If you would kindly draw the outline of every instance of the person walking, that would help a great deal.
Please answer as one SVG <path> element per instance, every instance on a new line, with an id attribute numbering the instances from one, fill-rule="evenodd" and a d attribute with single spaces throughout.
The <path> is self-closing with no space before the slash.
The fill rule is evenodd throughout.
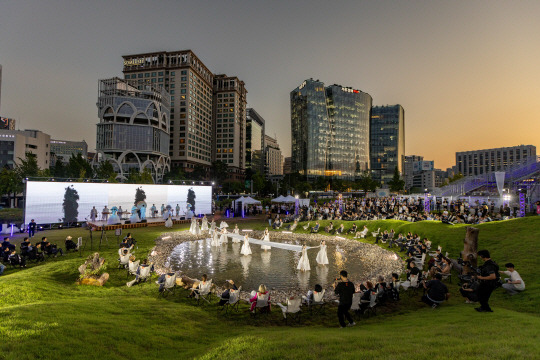
<path id="1" fill-rule="evenodd" d="M 348 275 L 347 271 L 343 270 L 340 273 L 340 277 L 336 279 L 336 280 L 333 284 L 335 294 L 339 296 L 338 314 L 338 318 L 341 328 L 345 328 L 346 326 L 352 326 L 356 325 L 351 316 L 349 312 L 352 305 L 353 294 L 355 293 L 355 287 L 353 283 L 349 281 L 347 277 Z M 345 323 L 345 318 L 348 320 L 349 324 L 347 325 Z"/>

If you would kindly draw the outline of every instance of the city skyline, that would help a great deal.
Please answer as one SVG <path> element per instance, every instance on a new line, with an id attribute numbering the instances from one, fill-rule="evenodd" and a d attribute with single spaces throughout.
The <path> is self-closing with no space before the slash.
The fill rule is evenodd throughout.
<path id="1" fill-rule="evenodd" d="M 433 159 L 438 169 L 455 165 L 455 152 L 518 145 L 539 145 L 540 110 L 535 106 L 540 95 L 539 74 L 535 60 L 540 53 L 539 28 L 534 15 L 540 11 L 539 2 L 499 3 L 481 1 L 470 3 L 433 3 L 429 2 L 385 3 L 353 2 L 337 6 L 321 2 L 204 4 L 168 2 L 153 3 L 107 2 L 76 3 L 57 1 L 22 2 L 0 4 L 0 63 L 3 67 L 2 92 L 2 116 L 16 119 L 18 129 L 38 129 L 58 139 L 85 140 L 93 151 L 96 135 L 96 88 L 99 80 L 122 75 L 122 55 L 165 50 L 191 49 L 216 73 L 233 74 L 243 80 L 248 91 L 247 105 L 256 109 L 266 121 L 266 133 L 276 137 L 285 157 L 290 155 L 290 125 L 289 91 L 308 78 L 319 79 L 329 85 L 333 82 L 369 93 L 373 98 L 373 105 L 401 104 L 407 113 L 405 153 Z M 149 13 L 160 15 L 159 21 L 152 21 Z M 104 13 L 98 4 L 107 5 L 108 12 Z"/>

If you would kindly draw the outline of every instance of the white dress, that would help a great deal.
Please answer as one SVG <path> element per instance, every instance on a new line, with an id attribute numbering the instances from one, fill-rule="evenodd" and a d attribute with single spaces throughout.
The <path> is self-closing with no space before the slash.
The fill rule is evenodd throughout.
<path id="1" fill-rule="evenodd" d="M 302 254 L 298 264 L 297 269 L 301 271 L 308 271 L 310 270 L 310 266 L 309 261 L 307 254 L 307 249 L 305 248 L 302 249 Z"/>
<path id="2" fill-rule="evenodd" d="M 217 246 L 215 247 L 219 246 L 219 242 L 218 233 L 215 231 L 212 236 L 211 246 Z"/>
<path id="3" fill-rule="evenodd" d="M 190 227 L 189 231 L 191 234 L 195 234 L 195 220 L 196 219 L 192 218 Z"/>
<path id="4" fill-rule="evenodd" d="M 233 236 L 232 239 L 232 243 L 240 243 L 241 241 L 241 239 L 237 236 Z M 239 235 L 237 234 L 235 233 L 235 235 Z"/>
<path id="5" fill-rule="evenodd" d="M 321 265 L 325 265 L 329 264 L 328 258 L 327 255 L 327 246 L 321 244 L 320 249 L 318 253 L 316 258 L 316 262 Z"/>
<path id="6" fill-rule="evenodd" d="M 228 238 L 226 234 L 228 233 L 224 232 L 221 235 L 221 236 L 219 241 L 220 245 L 227 244 L 228 242 Z"/>
<path id="7" fill-rule="evenodd" d="M 243 255 L 251 255 L 252 253 L 249 242 L 246 238 L 244 238 L 244 242 L 241 249 L 240 253 Z"/>
<path id="8" fill-rule="evenodd" d="M 205 216 L 202 220 L 201 231 L 208 231 L 208 221 L 206 217 Z"/>
<path id="9" fill-rule="evenodd" d="M 212 221 L 211 224 L 209 232 L 211 234 L 213 234 L 216 228 L 216 225 L 214 221 Z"/>
<path id="10" fill-rule="evenodd" d="M 169 216 L 165 222 L 165 227 L 170 228 L 172 228 L 173 224 L 172 219 L 172 214 L 169 213 Z"/>
<path id="11" fill-rule="evenodd" d="M 240 234 L 240 232 L 239 228 L 235 227 L 235 229 L 233 231 L 234 234 Z"/>
<path id="12" fill-rule="evenodd" d="M 194 226 L 194 234 L 198 236 L 199 234 L 200 236 L 200 229 L 197 221 L 195 221 Z"/>
<path id="13" fill-rule="evenodd" d="M 132 214 L 131 213 L 130 219 L 131 223 L 136 223 L 140 222 L 140 218 L 139 218 L 137 210 L 138 210 L 137 207 L 133 207 L 131 210 Z"/>
<path id="14" fill-rule="evenodd" d="M 269 233 L 266 233 L 264 236 L 263 241 L 268 242 L 270 241 L 269 237 Z M 266 245 L 262 245 L 261 248 L 261 249 L 266 250 L 271 250 L 271 246 Z"/>

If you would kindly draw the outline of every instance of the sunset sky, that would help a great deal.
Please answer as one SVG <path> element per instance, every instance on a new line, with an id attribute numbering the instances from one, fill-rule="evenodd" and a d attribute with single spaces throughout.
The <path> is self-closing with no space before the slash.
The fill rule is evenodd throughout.
<path id="1" fill-rule="evenodd" d="M 455 164 L 455 151 L 528 144 L 540 147 L 540 1 L 204 1 L 0 1 L 0 63 L 3 67 L 2 96 L 0 114 L 17 120 L 20 129 L 40 129 L 57 139 L 86 140 L 91 151 L 95 148 L 98 79 L 122 75 L 122 55 L 154 51 L 192 49 L 212 72 L 238 76 L 246 83 L 249 105 L 266 119 L 268 135 L 276 136 L 285 156 L 290 156 L 290 115 L 289 92 L 311 76 L 326 83 L 353 87 L 369 93 L 375 105 L 400 104 L 405 108 L 406 136 L 406 154 L 422 155 L 444 169 Z"/>

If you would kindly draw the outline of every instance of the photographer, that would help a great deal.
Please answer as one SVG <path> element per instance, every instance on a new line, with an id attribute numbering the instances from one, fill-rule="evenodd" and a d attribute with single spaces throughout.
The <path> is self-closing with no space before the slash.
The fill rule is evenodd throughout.
<path id="1" fill-rule="evenodd" d="M 355 292 L 355 287 L 353 283 L 348 280 L 347 275 L 348 277 L 347 271 L 343 270 L 340 273 L 340 277 L 336 279 L 333 285 L 334 290 L 335 294 L 339 296 L 338 317 L 341 328 L 344 328 L 346 325 L 344 320 L 344 316 L 349 322 L 348 326 L 352 326 L 356 325 L 349 313 L 349 309 L 351 308 L 353 295 Z"/>
<path id="2" fill-rule="evenodd" d="M 488 303 L 492 292 L 497 286 L 499 278 L 499 266 L 490 258 L 490 254 L 488 250 L 478 250 L 478 256 L 485 262 L 479 269 L 481 274 L 476 277 L 480 282 L 478 289 L 478 299 L 481 306 L 475 309 L 476 311 L 481 312 L 493 312 Z"/>

